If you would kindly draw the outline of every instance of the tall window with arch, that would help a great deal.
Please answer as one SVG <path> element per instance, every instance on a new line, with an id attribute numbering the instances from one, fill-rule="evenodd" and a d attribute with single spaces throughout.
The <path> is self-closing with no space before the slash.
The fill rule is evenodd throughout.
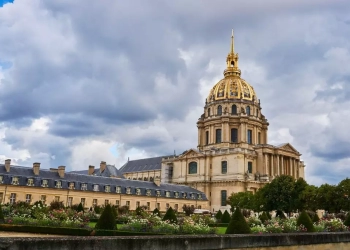
<path id="1" fill-rule="evenodd" d="M 237 106 L 234 104 L 233 104 L 231 109 L 231 113 L 232 115 L 236 115 L 237 113 Z"/>
<path id="2" fill-rule="evenodd" d="M 196 174 L 197 172 L 197 162 L 190 162 L 189 164 L 188 173 L 191 174 Z"/>
<path id="3" fill-rule="evenodd" d="M 216 129 L 216 143 L 221 143 L 221 129 Z"/>
<path id="4" fill-rule="evenodd" d="M 247 115 L 251 115 L 251 113 L 250 106 L 247 106 L 246 109 L 246 113 Z"/>
<path id="5" fill-rule="evenodd" d="M 220 104 L 217 108 L 217 115 L 222 115 L 222 107 Z"/>

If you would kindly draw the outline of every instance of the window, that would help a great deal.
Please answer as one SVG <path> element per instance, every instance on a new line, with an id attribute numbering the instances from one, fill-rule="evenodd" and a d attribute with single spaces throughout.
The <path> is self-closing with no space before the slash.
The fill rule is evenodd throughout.
<path id="1" fill-rule="evenodd" d="M 34 179 L 32 178 L 28 178 L 27 182 L 27 186 L 34 186 Z"/>
<path id="2" fill-rule="evenodd" d="M 126 206 L 129 207 L 130 207 L 130 201 L 126 201 Z"/>
<path id="3" fill-rule="evenodd" d="M 222 107 L 220 104 L 217 108 L 217 115 L 222 115 Z"/>
<path id="4" fill-rule="evenodd" d="M 73 197 L 68 197 L 67 206 L 70 207 L 72 206 L 73 201 Z"/>
<path id="5" fill-rule="evenodd" d="M 248 162 L 248 172 L 251 173 L 252 173 L 252 162 Z"/>
<path id="6" fill-rule="evenodd" d="M 174 196 L 175 198 L 179 198 L 179 192 L 174 192 Z"/>
<path id="7" fill-rule="evenodd" d="M 136 188 L 136 195 L 141 195 L 141 189 L 140 188 Z"/>
<path id="8" fill-rule="evenodd" d="M 197 196 L 200 201 L 202 198 L 202 194 L 198 193 L 198 196 Z"/>
<path id="9" fill-rule="evenodd" d="M 0 205 L 2 203 L 3 199 L 3 193 L 1 191 L 0 196 Z"/>
<path id="10" fill-rule="evenodd" d="M 16 193 L 11 193 L 10 196 L 10 204 L 14 204 L 16 201 Z"/>
<path id="11" fill-rule="evenodd" d="M 140 202 L 138 201 L 137 200 L 136 205 L 137 208 L 140 207 Z"/>
<path id="12" fill-rule="evenodd" d="M 81 198 L 81 203 L 84 208 L 85 206 L 86 199 L 85 198 Z"/>
<path id="13" fill-rule="evenodd" d="M 166 203 L 166 210 L 168 210 L 170 206 L 169 203 Z"/>
<path id="14" fill-rule="evenodd" d="M 188 173 L 191 174 L 196 174 L 197 172 L 197 162 L 190 162 L 189 164 L 189 168 Z"/>
<path id="15" fill-rule="evenodd" d="M 157 203 L 157 209 L 160 210 L 160 203 Z"/>
<path id="16" fill-rule="evenodd" d="M 216 129 L 216 143 L 221 143 L 221 129 Z"/>
<path id="17" fill-rule="evenodd" d="M 205 142 L 207 146 L 209 143 L 209 131 L 206 131 L 205 134 Z"/>
<path id="18" fill-rule="evenodd" d="M 251 115 L 250 110 L 250 106 L 247 106 L 246 109 L 246 113 L 247 115 Z"/>
<path id="19" fill-rule="evenodd" d="M 149 196 L 151 196 L 151 190 L 149 189 L 146 190 L 146 195 Z"/>
<path id="20" fill-rule="evenodd" d="M 208 118 L 210 115 L 210 109 L 209 107 L 207 113 L 208 111 Z"/>
<path id="21" fill-rule="evenodd" d="M 75 187 L 74 182 L 70 182 L 69 185 L 69 189 L 75 189 Z"/>
<path id="22" fill-rule="evenodd" d="M 97 199 L 93 199 L 92 206 L 94 207 L 98 205 L 98 200 Z"/>
<path id="23" fill-rule="evenodd" d="M 248 144 L 252 144 L 252 130 L 248 129 L 247 132 L 247 140 Z"/>
<path id="24" fill-rule="evenodd" d="M 59 196 L 55 196 L 54 200 L 55 202 L 59 202 L 60 201 L 60 197 Z"/>
<path id="25" fill-rule="evenodd" d="M 170 197 L 170 191 L 166 191 L 166 197 Z"/>
<path id="26" fill-rule="evenodd" d="M 43 204 L 47 203 L 46 202 L 46 195 L 41 195 L 40 199 Z"/>
<path id="27" fill-rule="evenodd" d="M 196 208 L 201 209 L 201 205 L 197 205 L 199 206 Z"/>
<path id="28" fill-rule="evenodd" d="M 121 193 L 121 186 L 117 186 L 116 189 L 116 193 Z"/>
<path id="29" fill-rule="evenodd" d="M 18 185 L 19 183 L 19 178 L 17 177 L 12 177 L 12 181 L 11 184 L 14 185 Z"/>
<path id="30" fill-rule="evenodd" d="M 87 189 L 87 184 L 86 183 L 82 183 L 81 186 L 81 190 L 86 191 Z"/>
<path id="31" fill-rule="evenodd" d="M 107 198 L 105 201 L 105 205 L 106 207 L 109 203 L 109 200 Z"/>
<path id="32" fill-rule="evenodd" d="M 221 190 L 221 206 L 226 206 L 227 204 L 227 191 L 225 190 Z"/>
<path id="33" fill-rule="evenodd" d="M 231 142 L 236 143 L 238 142 L 238 129 L 236 128 L 232 128 L 231 131 Z"/>
<path id="34" fill-rule="evenodd" d="M 99 185 L 98 184 L 94 184 L 93 187 L 93 191 L 99 191 Z"/>
<path id="35" fill-rule="evenodd" d="M 192 198 L 190 199 L 195 199 L 195 194 L 193 193 L 191 193 L 190 197 Z"/>
<path id="36" fill-rule="evenodd" d="M 159 197 L 161 196 L 161 191 L 159 190 L 156 191 L 156 196 Z"/>
<path id="37" fill-rule="evenodd" d="M 257 118 L 259 115 L 259 111 L 260 110 L 256 109 L 256 114 Z"/>
<path id="38" fill-rule="evenodd" d="M 173 177 L 173 167 L 169 167 L 169 173 L 168 171 L 169 175 L 170 178 Z"/>
<path id="39" fill-rule="evenodd" d="M 150 210 L 150 202 L 147 202 L 147 210 Z"/>
<path id="40" fill-rule="evenodd" d="M 120 205 L 120 201 L 118 200 L 116 200 L 116 206 L 119 206 Z"/>
<path id="41" fill-rule="evenodd" d="M 62 182 L 60 181 L 56 181 L 56 183 L 55 187 L 58 188 L 62 188 Z"/>
<path id="42" fill-rule="evenodd" d="M 30 204 L 31 202 L 32 195 L 30 194 L 26 194 L 26 198 L 25 202 Z"/>
<path id="43" fill-rule="evenodd" d="M 42 180 L 41 185 L 43 187 L 48 187 L 49 185 L 48 184 L 48 180 Z"/>
<path id="44" fill-rule="evenodd" d="M 131 189 L 132 188 L 128 187 L 126 189 L 126 194 L 131 194 Z"/>
<path id="45" fill-rule="evenodd" d="M 174 210 L 177 211 L 178 211 L 178 204 L 175 204 L 174 206 Z"/>
<path id="46" fill-rule="evenodd" d="M 258 144 L 261 144 L 261 134 L 262 133 L 258 132 Z"/>
<path id="47" fill-rule="evenodd" d="M 147 177 L 144 177 L 144 181 L 148 181 Z"/>
<path id="48" fill-rule="evenodd" d="M 221 164 L 221 170 L 222 174 L 226 174 L 227 172 L 227 161 L 222 161 Z"/>
<path id="49" fill-rule="evenodd" d="M 110 192 L 111 188 L 110 185 L 106 185 L 105 188 L 105 192 Z"/>
<path id="50" fill-rule="evenodd" d="M 153 182 L 154 180 L 154 178 L 152 177 L 150 177 L 150 182 Z"/>
<path id="51" fill-rule="evenodd" d="M 187 197 L 187 193 L 183 193 L 183 198 L 186 199 Z"/>
<path id="52" fill-rule="evenodd" d="M 142 177 L 139 177 L 138 180 L 142 181 Z"/>
<path id="53" fill-rule="evenodd" d="M 3 182 L 3 177 L 4 176 L 0 175 L 0 184 L 4 183 Z"/>
<path id="54" fill-rule="evenodd" d="M 236 115 L 237 113 L 237 106 L 236 105 L 232 105 L 231 113 L 232 115 Z"/>

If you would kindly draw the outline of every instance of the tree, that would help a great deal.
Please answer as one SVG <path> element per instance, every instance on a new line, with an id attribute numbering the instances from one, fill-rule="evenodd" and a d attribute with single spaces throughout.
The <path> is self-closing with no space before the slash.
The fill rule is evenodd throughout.
<path id="1" fill-rule="evenodd" d="M 337 185 L 340 195 L 339 199 L 340 209 L 341 209 L 345 211 L 349 211 L 350 209 L 350 179 L 347 178 L 343 180 Z"/>
<path id="2" fill-rule="evenodd" d="M 84 208 L 82 204 L 83 203 L 79 203 L 78 207 L 77 208 L 77 212 L 84 212 Z"/>
<path id="3" fill-rule="evenodd" d="M 159 212 L 158 208 L 155 208 L 153 211 L 153 215 L 155 215 L 159 217 L 161 216 L 160 211 Z"/>
<path id="4" fill-rule="evenodd" d="M 112 208 L 110 205 L 111 204 L 107 204 L 100 217 L 98 221 L 95 226 L 96 229 L 109 230 L 115 230 L 116 228 L 116 224 L 115 217 L 113 213 Z"/>
<path id="5" fill-rule="evenodd" d="M 223 215 L 220 209 L 215 215 L 215 219 L 216 217 L 217 221 L 221 221 L 222 215 Z"/>
<path id="6" fill-rule="evenodd" d="M 244 217 L 239 208 L 236 208 L 236 209 L 232 216 L 228 226 L 226 230 L 225 234 L 249 234 L 250 232 L 250 228 Z"/>
<path id="7" fill-rule="evenodd" d="M 304 208 L 305 210 L 305 205 L 301 199 L 303 191 L 305 190 L 308 185 L 306 181 L 302 178 L 300 178 L 295 182 L 294 187 L 294 189 L 292 193 L 292 205 L 291 209 L 295 211 L 297 210 L 302 211 Z"/>
<path id="8" fill-rule="evenodd" d="M 172 223 L 176 224 L 177 222 L 177 218 L 175 213 L 173 209 L 171 208 L 173 207 L 169 207 L 169 208 L 164 216 L 162 220 L 165 221 L 170 221 Z"/>
<path id="9" fill-rule="evenodd" d="M 194 213 L 194 207 L 192 206 L 187 205 L 183 205 L 182 209 L 183 207 L 183 212 L 185 212 L 186 216 L 189 216 Z"/>
<path id="10" fill-rule="evenodd" d="M 4 223 L 4 217 L 1 205 L 0 203 L 0 223 Z"/>
<path id="11" fill-rule="evenodd" d="M 308 214 L 304 211 L 302 211 L 297 220 L 297 226 L 303 225 L 307 230 L 307 232 L 314 232 L 315 230 L 313 224 L 313 223 Z"/>
<path id="12" fill-rule="evenodd" d="M 313 185 L 308 185 L 302 192 L 300 195 L 300 200 L 303 205 L 303 209 L 308 210 L 315 211 L 318 209 L 317 202 L 317 193 L 318 187 L 317 187 Z"/>
<path id="13" fill-rule="evenodd" d="M 339 212 L 341 207 L 340 203 L 340 199 L 344 199 L 343 198 L 340 194 L 340 190 L 336 186 L 327 184 L 323 184 L 317 189 L 316 200 L 317 205 L 318 209 L 323 209 L 328 212 L 333 213 Z"/>
<path id="14" fill-rule="evenodd" d="M 259 216 L 259 218 L 261 221 L 263 223 L 268 220 L 269 220 L 269 219 L 265 211 Z"/>
<path id="15" fill-rule="evenodd" d="M 344 222 L 344 225 L 348 227 L 350 226 L 350 214 L 349 212 Z"/>
<path id="16" fill-rule="evenodd" d="M 221 223 L 229 223 L 230 221 L 230 215 L 226 209 L 221 218 Z"/>
<path id="17" fill-rule="evenodd" d="M 243 209 L 254 209 L 254 204 L 253 206 L 254 198 L 254 194 L 251 192 L 241 192 L 237 193 L 232 193 L 228 198 L 228 204 L 231 205 L 232 212 L 233 212 L 235 207 L 239 207 Z"/>

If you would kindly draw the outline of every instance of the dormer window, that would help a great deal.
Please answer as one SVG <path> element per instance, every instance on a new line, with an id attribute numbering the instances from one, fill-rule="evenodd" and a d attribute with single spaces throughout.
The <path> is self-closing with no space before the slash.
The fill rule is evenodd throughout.
<path id="1" fill-rule="evenodd" d="M 175 198 L 179 198 L 179 192 L 174 192 L 174 194 Z"/>
<path id="2" fill-rule="evenodd" d="M 75 189 L 75 183 L 74 182 L 70 182 L 69 185 L 69 189 Z"/>
<path id="3" fill-rule="evenodd" d="M 140 188 L 136 188 L 136 195 L 141 195 L 141 189 Z"/>
<path id="4" fill-rule="evenodd" d="M 3 177 L 4 176 L 0 175 L 0 184 L 3 184 Z"/>
<path id="5" fill-rule="evenodd" d="M 159 197 L 161 196 L 161 191 L 159 190 L 156 191 L 156 196 Z"/>
<path id="6" fill-rule="evenodd" d="M 166 197 L 170 197 L 170 191 L 166 191 Z"/>
<path id="7" fill-rule="evenodd" d="M 28 178 L 27 182 L 27 186 L 34 186 L 34 179 L 32 178 Z"/>
<path id="8" fill-rule="evenodd" d="M 87 189 L 87 184 L 86 183 L 82 183 L 81 185 L 81 189 L 82 191 L 86 191 Z"/>
<path id="9" fill-rule="evenodd" d="M 99 185 L 98 184 L 94 184 L 93 187 L 93 191 L 99 191 Z"/>
<path id="10" fill-rule="evenodd" d="M 42 185 L 40 186 L 44 187 L 48 187 L 48 180 L 44 179 L 43 181 L 42 179 Z"/>
<path id="11" fill-rule="evenodd" d="M 197 194 L 198 200 L 202 200 L 202 194 L 199 193 Z"/>
<path id="12" fill-rule="evenodd" d="M 146 195 L 149 196 L 151 196 L 151 190 L 149 189 L 146 190 Z"/>
<path id="13" fill-rule="evenodd" d="M 190 194 L 191 199 L 195 199 L 195 194 L 193 193 Z"/>
<path id="14" fill-rule="evenodd" d="M 105 192 L 110 192 L 111 188 L 110 185 L 106 185 L 105 188 Z"/>
<path id="15" fill-rule="evenodd" d="M 58 188 L 62 188 L 62 182 L 60 181 L 56 181 L 56 183 L 55 187 Z"/>
<path id="16" fill-rule="evenodd" d="M 116 188 L 116 193 L 121 193 L 121 188 L 122 187 L 118 186 Z"/>
<path id="17" fill-rule="evenodd" d="M 12 177 L 12 180 L 11 184 L 14 185 L 19 185 L 19 178 L 17 177 Z"/>
<path id="18" fill-rule="evenodd" d="M 131 194 L 131 189 L 132 188 L 128 187 L 126 189 L 126 194 Z"/>
<path id="19" fill-rule="evenodd" d="M 187 197 L 187 194 L 185 193 L 182 194 L 184 199 L 188 198 Z"/>

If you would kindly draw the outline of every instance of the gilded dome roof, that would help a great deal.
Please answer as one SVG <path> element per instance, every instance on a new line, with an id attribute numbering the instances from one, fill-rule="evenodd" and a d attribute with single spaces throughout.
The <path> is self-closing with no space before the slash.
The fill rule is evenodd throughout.
<path id="1" fill-rule="evenodd" d="M 244 80 L 240 78 L 236 77 L 225 77 L 225 78 L 219 81 L 211 90 L 208 97 L 208 102 L 219 100 L 232 99 L 240 99 L 252 101 L 256 101 L 257 97 L 253 87 Z"/>

